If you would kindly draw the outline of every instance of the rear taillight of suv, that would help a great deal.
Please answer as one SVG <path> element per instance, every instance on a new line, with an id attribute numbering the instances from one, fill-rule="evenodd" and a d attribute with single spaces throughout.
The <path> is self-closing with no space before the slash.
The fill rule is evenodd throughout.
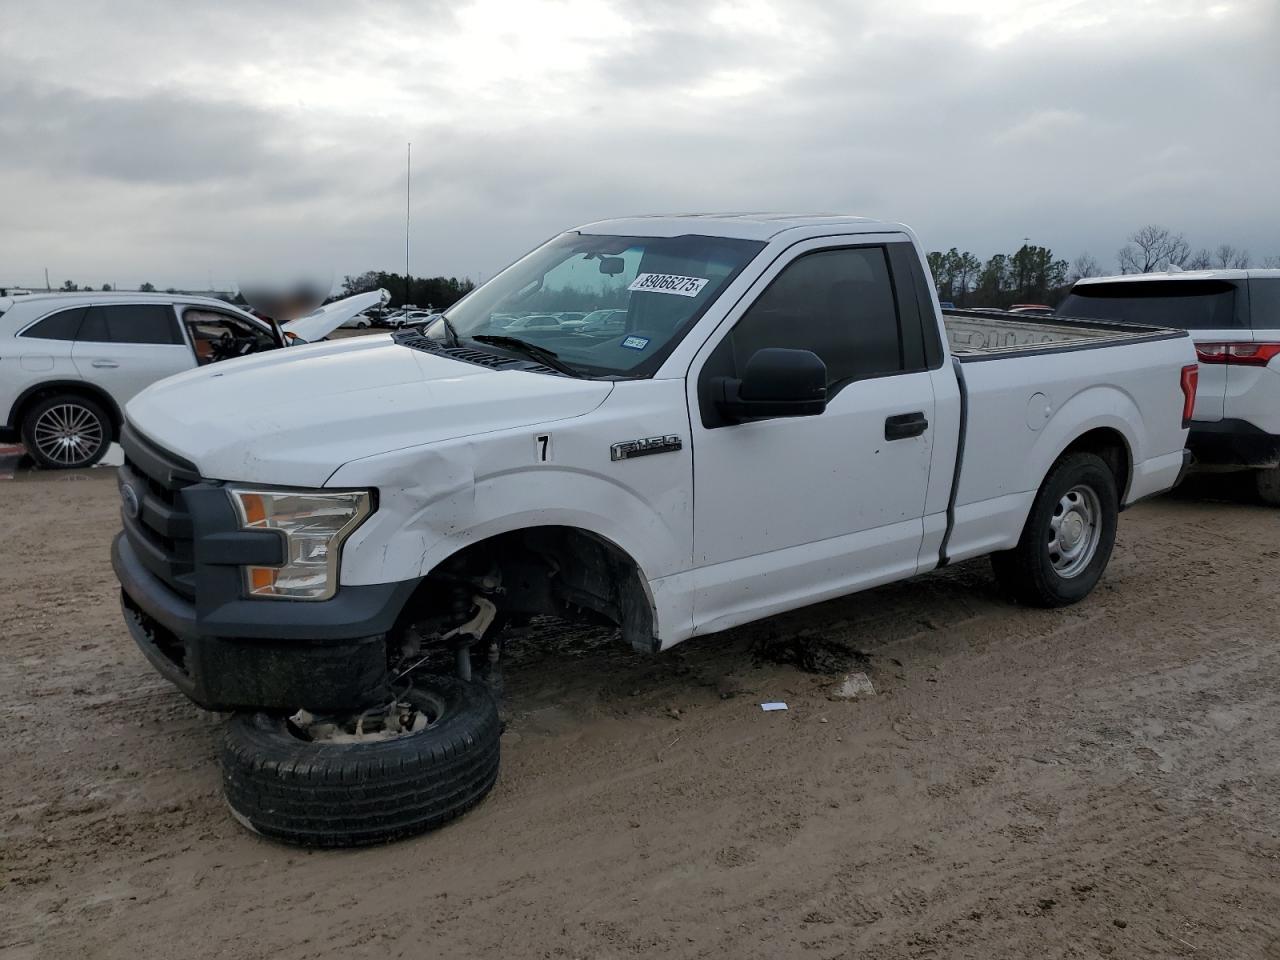
<path id="1" fill-rule="evenodd" d="M 1194 409 L 1198 384 L 1198 372 L 1199 368 L 1197 364 L 1182 366 L 1180 378 L 1180 385 L 1184 398 L 1182 417 L 1182 427 L 1186 429 L 1190 425 Z"/>
<path id="2" fill-rule="evenodd" d="M 1270 360 L 1280 354 L 1280 343 L 1234 342 L 1204 342 L 1195 344 L 1198 358 L 1201 363 L 1252 366 L 1266 366 Z"/>

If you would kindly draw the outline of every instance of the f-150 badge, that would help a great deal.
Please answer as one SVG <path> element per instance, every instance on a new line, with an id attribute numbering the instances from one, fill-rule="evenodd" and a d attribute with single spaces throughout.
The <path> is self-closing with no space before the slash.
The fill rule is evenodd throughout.
<path id="1" fill-rule="evenodd" d="M 676 435 L 667 435 L 617 443 L 611 446 L 611 460 L 616 461 L 655 454 L 678 451 L 682 449 L 682 442 L 680 437 Z"/>

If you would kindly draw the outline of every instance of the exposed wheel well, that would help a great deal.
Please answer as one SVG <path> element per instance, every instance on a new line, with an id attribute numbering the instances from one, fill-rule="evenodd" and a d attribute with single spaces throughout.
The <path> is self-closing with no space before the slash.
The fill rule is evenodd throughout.
<path id="1" fill-rule="evenodd" d="M 1090 452 L 1100 457 L 1109 467 L 1115 479 L 1122 510 L 1132 473 L 1132 456 L 1124 436 L 1115 429 L 1102 427 L 1091 430 L 1077 438 L 1064 450 L 1062 455 L 1077 452 Z"/>
<path id="2" fill-rule="evenodd" d="M 85 381 L 55 381 L 31 387 L 21 395 L 15 403 L 10 414 L 9 423 L 15 430 L 20 430 L 29 410 L 43 399 L 58 395 L 73 395 L 80 396 L 98 403 L 106 411 L 111 422 L 112 439 L 118 441 L 123 421 L 122 414 L 112 397 L 101 389 Z"/>
<path id="3" fill-rule="evenodd" d="M 462 615 L 474 592 L 488 594 L 505 616 L 544 615 L 612 623 L 620 628 L 624 639 L 637 650 L 655 651 L 654 612 L 643 574 L 634 560 L 616 544 L 587 530 L 562 526 L 543 526 L 507 532 L 470 544 L 439 564 L 424 579 L 407 604 L 398 624 L 403 628 L 425 622 L 439 625 Z"/>

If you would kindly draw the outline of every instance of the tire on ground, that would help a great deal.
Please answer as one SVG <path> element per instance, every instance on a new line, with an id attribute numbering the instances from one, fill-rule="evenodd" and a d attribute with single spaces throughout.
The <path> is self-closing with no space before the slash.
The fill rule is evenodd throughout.
<path id="1" fill-rule="evenodd" d="M 221 755 L 225 796 L 236 819 L 253 831 L 270 838 L 308 846 L 341 847 L 383 843 L 439 827 L 478 804 L 494 785 L 499 767 L 500 722 L 497 706 L 487 687 L 449 677 L 421 677 L 404 699 L 426 703 L 432 695 L 444 706 L 440 719 L 425 731 L 389 740 L 350 744 L 312 743 L 296 735 L 284 717 L 262 713 L 234 715 L 227 728 Z"/>
<path id="2" fill-rule="evenodd" d="M 1104 572 L 1113 548 L 1118 519 L 1119 505 L 1115 476 L 1104 460 L 1092 453 L 1080 452 L 1063 455 L 1054 465 L 1038 491 L 1019 541 L 1013 549 L 991 554 L 991 562 L 998 584 L 1018 602 L 1032 606 L 1057 607 L 1075 603 L 1090 593 Z M 1063 577 L 1054 568 L 1049 552 L 1050 522 L 1060 501 L 1073 487 L 1089 486 L 1098 498 L 1101 508 L 1101 534 L 1093 558 L 1084 569 L 1070 577 Z"/>
<path id="3" fill-rule="evenodd" d="M 100 403 L 83 395 L 74 393 L 63 393 L 51 396 L 37 402 L 24 413 L 21 426 L 21 437 L 26 450 L 40 466 L 46 469 L 84 469 L 97 463 L 107 452 L 113 437 L 112 421 L 106 411 Z M 45 414 L 59 407 L 69 408 L 77 419 L 82 416 L 89 418 L 96 427 L 97 445 L 85 449 L 82 456 L 62 462 L 49 456 L 40 449 L 35 433 L 37 425 Z"/>
<path id="4" fill-rule="evenodd" d="M 1255 470 L 1255 481 L 1257 494 L 1264 503 L 1273 506 L 1280 506 L 1280 467 Z"/>

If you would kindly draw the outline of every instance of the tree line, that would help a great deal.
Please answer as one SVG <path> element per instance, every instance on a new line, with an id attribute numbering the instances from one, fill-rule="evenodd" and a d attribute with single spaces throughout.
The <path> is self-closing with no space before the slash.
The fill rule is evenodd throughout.
<path id="1" fill-rule="evenodd" d="M 1070 262 L 1055 256 L 1050 249 L 1026 242 L 1013 254 L 997 253 L 985 261 L 965 250 L 931 251 L 926 256 L 941 300 L 961 306 L 1005 308 L 1017 303 L 1057 304 L 1076 280 L 1105 274 L 1098 260 L 1086 251 Z M 1193 251 L 1184 235 L 1152 223 L 1134 232 L 1115 256 L 1119 274 L 1145 273 L 1173 268 L 1186 270 L 1244 268 L 1255 266 L 1280 269 L 1280 256 L 1269 256 L 1255 263 L 1249 251 L 1227 243 Z"/>
<path id="2" fill-rule="evenodd" d="M 407 283 L 404 275 L 377 270 L 371 270 L 360 274 L 345 276 L 342 285 L 342 296 L 349 296 L 385 288 L 391 295 L 390 307 L 409 305 L 442 309 L 450 306 L 476 286 L 469 278 L 445 277 L 411 277 Z"/>

